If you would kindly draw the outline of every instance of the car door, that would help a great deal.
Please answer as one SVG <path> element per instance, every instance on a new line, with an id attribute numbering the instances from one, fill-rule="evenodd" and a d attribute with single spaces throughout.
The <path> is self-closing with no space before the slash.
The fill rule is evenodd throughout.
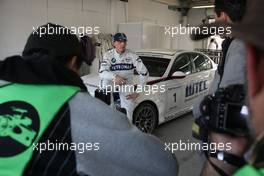
<path id="1" fill-rule="evenodd" d="M 210 85 L 212 80 L 211 75 L 213 66 L 210 59 L 209 59 L 205 56 L 203 54 L 197 53 L 191 53 L 190 56 L 190 58 L 193 63 L 194 68 L 192 76 L 190 79 L 190 84 L 188 88 L 188 90 L 186 90 L 186 94 L 185 101 L 188 106 L 193 106 L 193 105 L 199 97 L 204 96 L 208 94 L 209 88 Z"/>
<path id="2" fill-rule="evenodd" d="M 166 113 L 167 116 L 171 116 L 172 119 L 174 115 L 175 115 L 185 107 L 184 103 L 185 87 L 189 84 L 190 80 L 189 81 L 189 76 L 192 72 L 192 64 L 188 54 L 187 53 L 183 53 L 176 58 L 173 64 L 169 73 L 167 83 L 166 81 L 167 89 L 166 94 L 167 98 Z M 180 71 L 186 74 L 186 77 L 180 78 L 176 78 L 172 77 L 172 74 L 177 71 Z"/>

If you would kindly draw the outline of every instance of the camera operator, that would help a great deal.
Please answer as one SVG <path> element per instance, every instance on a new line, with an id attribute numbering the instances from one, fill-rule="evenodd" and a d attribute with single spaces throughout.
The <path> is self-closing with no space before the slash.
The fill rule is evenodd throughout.
<path id="1" fill-rule="evenodd" d="M 223 141 L 212 141 L 210 137 L 218 134 L 214 134 L 210 135 L 212 131 L 233 136 L 238 136 L 243 139 L 246 146 L 247 140 L 244 140 L 244 136 L 248 136 L 248 128 L 246 119 L 247 115 L 247 107 L 245 101 L 245 84 L 246 80 L 244 72 L 246 68 L 246 48 L 244 42 L 231 35 L 221 35 L 221 37 L 226 39 L 222 42 L 223 57 L 216 72 L 215 77 L 209 92 L 209 96 L 206 96 L 202 101 L 200 100 L 195 104 L 193 112 L 196 119 L 194 124 L 193 131 L 194 137 L 198 138 L 204 143 L 212 143 L 212 142 L 226 146 L 229 144 L 229 140 Z M 215 0 L 215 13 L 217 17 L 215 23 L 216 24 L 222 23 L 225 24 L 235 24 L 240 22 L 246 11 L 246 0 Z M 229 157 L 228 162 L 240 166 L 245 163 L 244 159 L 236 156 L 233 152 L 233 150 L 243 153 L 244 149 L 239 150 L 231 147 L 231 153 L 227 153 L 226 149 L 218 149 L 216 153 L 212 153 L 209 148 L 208 151 L 204 151 L 207 161 L 203 170 L 206 171 L 209 164 L 213 170 L 217 170 L 213 173 L 220 173 L 220 175 L 225 175 L 225 172 L 217 167 L 218 163 L 212 163 L 213 160 L 218 157 Z M 244 114 L 241 113 L 243 109 Z"/>
<path id="2" fill-rule="evenodd" d="M 243 166 L 238 167 L 226 161 L 231 159 L 227 158 L 228 154 L 223 157 L 209 157 L 208 161 L 203 169 L 202 176 L 222 175 L 227 174 L 225 175 L 246 176 L 264 176 L 264 159 L 263 155 L 264 145 L 264 117 L 263 119 L 264 110 L 263 106 L 264 102 L 264 44 L 264 21 L 261 19 L 264 12 L 264 0 L 256 0 L 254 1 L 250 1 L 248 7 L 246 15 L 243 21 L 239 24 L 233 25 L 232 30 L 233 35 L 243 39 L 247 45 L 247 67 L 248 93 L 248 97 L 251 113 L 250 124 L 251 126 L 250 131 L 251 137 L 255 140 L 251 143 L 246 137 L 213 132 L 210 135 L 210 140 L 214 142 L 223 143 L 230 142 L 232 148 L 229 152 L 232 161 L 238 161 L 246 155 L 250 158 Z M 248 152 L 248 144 L 250 144 L 250 149 Z M 245 72 L 241 72 L 242 75 Z"/>
<path id="3" fill-rule="evenodd" d="M 237 84 L 245 84 L 245 75 L 241 74 L 245 70 L 246 50 L 244 43 L 242 41 L 231 36 L 220 36 L 225 39 L 222 44 L 223 57 L 221 61 L 215 74 L 215 78 L 209 91 L 209 94 L 214 94 L 219 87 L 225 88 L 230 85 Z M 245 12 L 246 4 L 246 0 L 215 0 L 215 6 L 216 22 L 231 23 L 235 23 L 240 22 Z M 201 116 L 200 107 L 199 109 L 201 99 L 195 103 L 193 111 L 194 117 L 197 118 Z"/>

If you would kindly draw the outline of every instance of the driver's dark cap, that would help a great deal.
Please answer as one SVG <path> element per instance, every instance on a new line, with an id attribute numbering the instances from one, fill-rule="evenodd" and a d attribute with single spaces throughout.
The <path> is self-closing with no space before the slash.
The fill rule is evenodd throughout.
<path id="1" fill-rule="evenodd" d="M 77 56 L 81 59 L 86 62 L 81 45 L 80 41 L 76 35 L 72 33 L 72 31 L 67 28 L 63 26 L 58 25 L 56 24 L 48 23 L 39 27 L 31 33 L 28 39 L 22 54 L 24 56 L 30 55 L 35 51 L 41 50 L 46 51 L 50 55 L 55 57 L 68 56 Z"/>
<path id="2" fill-rule="evenodd" d="M 127 36 L 123 33 L 116 33 L 113 38 L 114 43 L 116 41 L 127 41 Z"/>

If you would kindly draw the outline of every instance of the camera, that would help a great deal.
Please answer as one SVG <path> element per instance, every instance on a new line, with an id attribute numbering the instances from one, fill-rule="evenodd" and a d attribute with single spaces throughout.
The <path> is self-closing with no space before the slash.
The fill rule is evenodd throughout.
<path id="1" fill-rule="evenodd" d="M 225 88 L 220 88 L 216 91 L 214 95 L 209 95 L 204 98 L 200 105 L 201 117 L 198 118 L 193 125 L 193 136 L 201 140 L 206 140 L 207 135 L 209 131 L 212 131 L 220 133 L 224 133 L 235 136 L 249 136 L 248 118 L 249 114 L 245 99 L 246 99 L 245 90 L 244 85 L 232 85 Z"/>

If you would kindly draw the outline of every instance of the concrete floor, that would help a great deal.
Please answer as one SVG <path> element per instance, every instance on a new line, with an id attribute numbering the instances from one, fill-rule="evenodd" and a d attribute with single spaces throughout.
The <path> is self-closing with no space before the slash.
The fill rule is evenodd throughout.
<path id="1" fill-rule="evenodd" d="M 161 125 L 154 131 L 154 135 L 161 139 L 164 143 L 169 143 L 167 142 L 174 143 L 178 143 L 181 141 L 180 140 L 184 142 L 193 142 L 197 143 L 200 142 L 196 140 L 192 137 L 191 133 L 191 129 L 193 121 L 193 117 L 191 112 L 187 114 L 182 116 L 178 118 Z M 180 168 L 179 169 L 179 176 L 198 176 L 200 173 L 202 166 L 202 159 L 199 154 L 198 151 L 178 151 L 174 152 L 178 160 Z"/>

